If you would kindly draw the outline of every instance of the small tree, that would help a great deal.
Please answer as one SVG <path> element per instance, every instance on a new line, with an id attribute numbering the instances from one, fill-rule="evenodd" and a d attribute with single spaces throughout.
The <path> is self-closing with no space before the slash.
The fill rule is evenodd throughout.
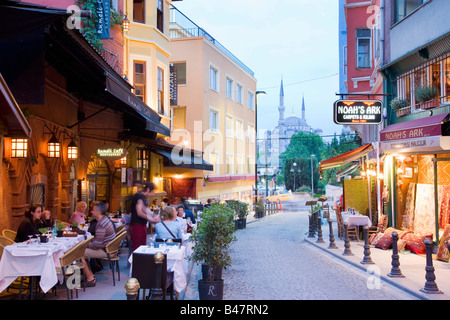
<path id="1" fill-rule="evenodd" d="M 193 231 L 191 238 L 190 238 L 193 243 L 193 253 L 189 256 L 189 260 L 199 263 L 203 262 L 211 268 L 221 268 L 225 269 L 231 265 L 231 258 L 229 253 L 229 249 L 232 242 L 236 240 L 234 235 L 233 210 L 228 206 L 224 204 L 214 203 L 203 212 L 201 222 L 197 229 Z M 211 271 L 208 275 L 208 280 L 212 282 L 214 274 Z"/>
<path id="2" fill-rule="evenodd" d="M 240 201 L 233 200 L 227 202 L 227 206 L 234 210 L 236 214 L 239 219 L 244 219 L 247 217 L 248 213 L 248 204 L 244 202 Z"/>

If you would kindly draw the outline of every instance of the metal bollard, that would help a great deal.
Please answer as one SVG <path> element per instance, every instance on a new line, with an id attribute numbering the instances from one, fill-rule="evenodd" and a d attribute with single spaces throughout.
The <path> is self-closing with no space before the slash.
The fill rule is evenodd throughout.
<path id="1" fill-rule="evenodd" d="M 309 215 L 309 233 L 308 238 L 314 238 L 313 220 L 313 215 L 311 215 L 313 214 Z"/>
<path id="2" fill-rule="evenodd" d="M 125 285 L 127 300 L 137 300 L 138 294 L 140 287 L 140 285 L 137 279 L 135 278 L 130 278 Z"/>
<path id="3" fill-rule="evenodd" d="M 404 278 L 404 276 L 401 271 L 399 267 L 400 266 L 398 250 L 398 245 L 397 247 L 398 240 L 398 236 L 397 232 L 394 231 L 392 234 L 393 243 L 392 244 L 393 250 L 391 266 L 392 264 L 391 272 L 387 275 L 390 277 L 400 278 Z"/>
<path id="4" fill-rule="evenodd" d="M 424 242 L 426 247 L 426 277 L 425 275 L 426 280 L 425 287 L 419 290 L 421 291 L 428 294 L 440 294 L 444 293 L 439 290 L 435 281 L 436 278 L 434 273 L 435 269 L 433 265 L 432 258 L 432 245 L 433 245 L 432 241 L 428 238 L 426 238 Z"/>
<path id="5" fill-rule="evenodd" d="M 321 218 L 319 215 L 318 220 L 318 238 L 316 242 L 317 243 L 325 243 L 325 240 L 324 242 L 322 235 L 321 222 Z"/>
<path id="6" fill-rule="evenodd" d="M 164 255 L 160 252 L 159 252 L 154 255 L 155 267 L 155 272 L 154 277 L 155 275 L 155 281 L 154 286 L 151 290 L 150 295 L 151 296 L 151 300 L 162 300 L 163 296 L 163 290 L 161 287 L 161 272 L 162 264 L 164 259 Z"/>
<path id="7" fill-rule="evenodd" d="M 348 234 L 348 223 L 344 223 L 344 247 L 345 247 L 344 251 L 342 255 L 347 256 L 352 256 L 353 254 L 350 248 L 350 244 Z"/>
<path id="8" fill-rule="evenodd" d="M 364 231 L 364 257 L 362 261 L 359 263 L 364 264 L 374 264 L 374 263 L 371 258 L 370 247 L 368 241 L 368 227 L 367 225 L 363 227 Z"/>
<path id="9" fill-rule="evenodd" d="M 314 212 L 312 214 L 312 221 L 313 229 L 314 235 L 317 229 L 317 214 L 318 213 Z"/>
<path id="10" fill-rule="evenodd" d="M 338 249 L 338 248 L 335 243 L 335 240 L 333 232 L 332 221 L 331 219 L 328 219 L 329 227 L 329 237 L 330 243 L 328 247 L 328 249 Z"/>

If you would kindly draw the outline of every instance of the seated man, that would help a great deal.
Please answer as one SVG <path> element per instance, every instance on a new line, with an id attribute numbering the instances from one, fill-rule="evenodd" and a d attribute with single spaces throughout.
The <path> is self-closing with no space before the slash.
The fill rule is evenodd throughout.
<path id="1" fill-rule="evenodd" d="M 185 209 L 185 206 L 182 204 L 177 207 L 178 215 L 178 217 L 180 217 L 184 219 L 188 219 L 188 217 L 191 221 L 191 222 L 195 224 L 196 222 L 196 220 L 192 212 L 192 211 Z"/>
<path id="2" fill-rule="evenodd" d="M 94 275 L 86 259 L 97 258 L 106 258 L 107 255 L 104 249 L 109 242 L 114 239 L 115 235 L 115 230 L 113 222 L 106 216 L 107 212 L 107 208 L 104 202 L 95 202 L 93 206 L 93 218 L 97 221 L 95 229 L 95 234 L 94 238 L 90 243 L 86 249 L 84 258 L 82 261 L 84 267 L 84 271 L 86 282 L 86 287 L 94 287 L 96 283 Z"/>

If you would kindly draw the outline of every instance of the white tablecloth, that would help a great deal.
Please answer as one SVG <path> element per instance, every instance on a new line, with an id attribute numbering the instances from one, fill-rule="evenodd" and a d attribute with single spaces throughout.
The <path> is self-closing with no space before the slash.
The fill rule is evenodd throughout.
<path id="1" fill-rule="evenodd" d="M 71 237 L 53 238 L 49 243 L 38 243 L 36 242 L 29 244 L 27 242 L 17 243 L 5 247 L 0 263 L 0 292 L 6 289 L 17 277 L 24 276 L 40 276 L 40 286 L 44 293 L 51 289 L 58 281 L 58 277 L 55 268 L 60 266 L 60 258 L 67 250 L 80 241 L 84 240 L 84 236 L 77 237 Z"/>
<path id="2" fill-rule="evenodd" d="M 185 264 L 187 264 L 185 257 L 186 248 L 183 246 L 180 247 L 176 246 L 169 246 L 169 248 L 167 251 L 167 270 L 174 273 L 174 289 L 178 292 L 184 290 L 187 284 L 186 275 L 186 269 Z M 167 249 L 155 248 L 151 248 L 146 245 L 143 245 L 136 249 L 133 253 L 146 254 L 154 254 L 158 252 L 165 252 Z M 129 261 L 131 265 L 130 268 L 130 278 L 132 274 L 132 260 L 133 255 L 130 255 Z"/>
<path id="3" fill-rule="evenodd" d="M 364 216 L 366 215 L 356 214 L 354 215 L 343 212 L 342 214 L 343 222 L 348 224 L 349 228 L 351 226 L 363 226 L 367 225 L 368 227 L 372 227 L 372 223 L 369 218 L 370 217 Z"/>

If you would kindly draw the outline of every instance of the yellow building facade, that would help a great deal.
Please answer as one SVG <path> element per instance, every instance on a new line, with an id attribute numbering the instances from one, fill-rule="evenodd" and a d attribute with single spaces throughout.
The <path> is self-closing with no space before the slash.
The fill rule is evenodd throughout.
<path id="1" fill-rule="evenodd" d="M 169 43 L 169 6 L 172 1 L 160 0 L 125 0 L 124 5 L 124 11 L 127 18 L 130 22 L 128 30 L 124 30 L 124 74 L 134 88 L 134 94 L 161 117 L 161 124 L 170 128 L 169 78 L 170 74 L 169 64 L 170 60 Z M 160 198 L 167 195 L 164 181 L 163 156 L 151 152 L 148 141 L 142 139 L 142 143 L 137 145 L 137 149 L 146 151 L 139 151 L 145 153 L 143 165 L 147 175 L 146 179 L 154 182 L 157 188 L 157 194 Z M 138 154 L 134 152 L 129 160 L 134 163 Z M 158 134 L 156 139 L 165 139 L 164 135 Z M 129 193 L 128 189 L 123 189 L 123 193 Z"/>
<path id="2" fill-rule="evenodd" d="M 213 171 L 203 171 L 203 176 L 196 180 L 196 197 L 203 202 L 210 197 L 219 200 L 238 199 L 251 202 L 252 187 L 255 180 L 255 99 L 257 82 L 252 71 L 221 44 L 174 7 L 172 6 L 170 30 L 170 61 L 176 71 L 177 91 L 177 101 L 172 107 L 172 121 L 170 143 L 187 147 L 202 153 L 205 160 L 214 166 Z"/>

